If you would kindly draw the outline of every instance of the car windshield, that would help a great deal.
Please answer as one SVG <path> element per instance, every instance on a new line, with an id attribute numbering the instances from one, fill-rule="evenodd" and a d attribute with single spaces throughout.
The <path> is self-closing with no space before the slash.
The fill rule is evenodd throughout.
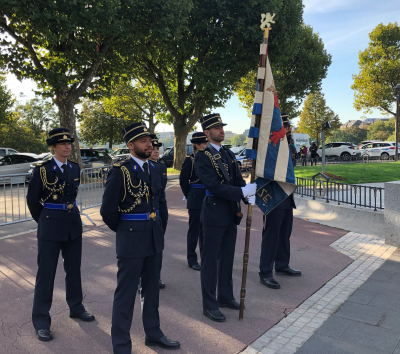
<path id="1" fill-rule="evenodd" d="M 54 155 L 50 154 L 44 158 L 43 161 L 45 161 L 50 160 L 53 156 Z"/>
<path id="2" fill-rule="evenodd" d="M 229 149 L 236 155 L 240 153 L 245 148 L 242 146 L 238 147 L 233 147 Z"/>

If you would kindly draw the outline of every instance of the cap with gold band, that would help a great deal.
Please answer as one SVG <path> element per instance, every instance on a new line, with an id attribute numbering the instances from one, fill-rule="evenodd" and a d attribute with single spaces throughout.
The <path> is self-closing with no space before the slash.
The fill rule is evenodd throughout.
<path id="1" fill-rule="evenodd" d="M 156 147 L 160 147 L 164 144 L 160 143 L 159 144 L 158 138 L 155 138 L 151 140 L 153 146 Z"/>
<path id="2" fill-rule="evenodd" d="M 155 138 L 155 135 L 150 133 L 146 126 L 143 122 L 140 122 L 129 125 L 122 130 L 122 134 L 125 141 L 125 143 L 136 140 L 137 139 L 144 136 L 150 136 L 152 139 Z"/>
<path id="3" fill-rule="evenodd" d="M 74 142 L 75 139 L 71 136 L 69 129 L 61 127 L 53 129 L 49 132 L 49 136 L 46 140 L 48 146 L 55 145 L 56 143 L 67 142 Z"/>
<path id="4" fill-rule="evenodd" d="M 224 126 L 228 125 L 223 123 L 219 113 L 214 113 L 203 117 L 200 120 L 200 122 L 202 126 L 203 131 L 214 127 L 221 126 L 221 125 Z"/>
<path id="5" fill-rule="evenodd" d="M 290 122 L 289 115 L 287 113 L 283 113 L 282 112 L 281 117 L 283 124 L 289 124 L 290 126 Z"/>
<path id="6" fill-rule="evenodd" d="M 208 141 L 206 135 L 202 132 L 196 132 L 192 134 L 191 142 L 192 144 L 196 144 L 207 143 Z"/>

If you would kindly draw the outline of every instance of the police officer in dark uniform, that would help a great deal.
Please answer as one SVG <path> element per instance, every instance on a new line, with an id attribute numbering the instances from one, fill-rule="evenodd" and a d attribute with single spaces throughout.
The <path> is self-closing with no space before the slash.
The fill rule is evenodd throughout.
<path id="1" fill-rule="evenodd" d="M 168 222 L 168 209 L 166 199 L 166 193 L 165 193 L 167 182 L 167 170 L 165 164 L 163 164 L 158 162 L 159 156 L 159 149 L 162 145 L 162 143 L 159 143 L 158 138 L 151 139 L 153 148 L 152 153 L 149 160 L 152 161 L 159 170 L 162 175 L 163 181 L 163 186 L 164 192 L 160 200 L 160 206 L 159 213 L 163 228 L 164 233 L 164 237 L 166 230 Z M 159 284 L 160 289 L 165 289 L 165 283 L 160 279 Z M 160 270 L 161 273 L 161 267 Z"/>
<path id="2" fill-rule="evenodd" d="M 280 285 L 273 276 L 273 271 L 275 265 L 275 275 L 301 276 L 301 271 L 293 269 L 289 266 L 290 256 L 290 238 L 292 230 L 293 220 L 293 208 L 296 208 L 293 195 L 291 195 L 264 217 L 264 225 L 262 237 L 260 264 L 260 282 L 266 286 L 273 289 L 280 289 Z M 283 113 L 281 116 L 289 143 L 291 140 L 291 127 L 288 114 Z"/>
<path id="3" fill-rule="evenodd" d="M 223 123 L 219 114 L 214 113 L 206 116 L 201 119 L 202 128 L 209 142 L 206 148 L 198 151 L 195 157 L 195 165 L 198 175 L 206 190 L 206 194 L 201 211 L 201 220 L 203 231 L 203 248 L 201 256 L 201 280 L 203 303 L 203 314 L 214 321 L 223 322 L 227 319 L 220 311 L 218 307 L 227 307 L 232 309 L 239 310 L 240 306 L 233 296 L 233 288 L 232 273 L 237 231 L 237 227 L 242 217 L 240 209 L 240 203 L 242 199 L 252 196 L 250 203 L 254 204 L 256 189 L 256 184 L 246 184 L 242 177 L 233 153 L 223 147 L 221 143 L 224 139 Z M 218 298 L 216 293 L 218 287 Z"/>
<path id="4" fill-rule="evenodd" d="M 187 207 L 189 215 L 189 227 L 187 235 L 187 256 L 188 266 L 196 271 L 200 271 L 201 268 L 198 262 L 196 251 L 197 243 L 199 243 L 200 255 L 201 256 L 203 244 L 202 225 L 201 227 L 200 216 L 204 198 L 206 194 L 204 186 L 198 177 L 196 169 L 194 166 L 195 155 L 199 149 L 203 149 L 207 147 L 208 141 L 206 135 L 202 132 L 197 132 L 192 135 L 191 142 L 193 146 L 193 153 L 185 158 L 180 175 L 180 186 L 187 201 Z"/>
<path id="5" fill-rule="evenodd" d="M 82 302 L 83 298 L 81 281 L 82 225 L 79 211 L 76 205 L 76 201 L 80 179 L 80 166 L 67 159 L 71 151 L 71 144 L 74 140 L 67 128 L 57 128 L 50 131 L 47 143 L 55 153 L 53 158 L 36 166 L 31 180 L 28 187 L 27 204 L 33 218 L 38 224 L 37 234 L 38 242 L 38 268 L 35 287 L 32 316 L 32 320 L 38 339 L 44 341 L 52 340 L 53 336 L 50 330 L 51 318 L 49 313 L 52 302 L 54 282 L 60 251 L 62 255 L 64 268 L 66 275 L 65 281 L 66 289 L 66 300 L 70 310 L 70 318 L 78 318 L 87 322 L 92 321 L 96 318 L 87 312 Z"/>
<path id="6" fill-rule="evenodd" d="M 164 233 L 160 213 L 160 206 L 164 192 L 163 183 L 163 177 L 153 162 L 148 160 L 152 151 L 151 139 L 156 137 L 147 130 L 143 123 L 135 123 L 125 128 L 122 133 L 125 141 L 131 153 L 131 157 L 113 166 L 108 175 L 102 202 L 101 213 L 104 222 L 110 229 L 116 232 L 116 250 L 118 261 L 117 286 L 114 296 L 111 335 L 114 354 L 131 354 L 132 347 L 130 331 L 137 287 L 141 276 L 141 286 L 142 316 L 145 334 L 145 345 L 150 346 L 158 346 L 168 349 L 176 349 L 180 347 L 180 343 L 169 339 L 161 332 L 158 308 L 159 304 L 159 284 L 162 253 L 164 246 Z"/>

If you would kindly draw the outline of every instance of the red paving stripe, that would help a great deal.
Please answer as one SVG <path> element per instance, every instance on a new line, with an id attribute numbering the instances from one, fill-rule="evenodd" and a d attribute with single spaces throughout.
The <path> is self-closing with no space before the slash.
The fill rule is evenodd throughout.
<path id="1" fill-rule="evenodd" d="M 161 328 L 167 336 L 180 341 L 182 345 L 181 353 L 211 354 L 239 352 L 295 308 L 352 261 L 328 246 L 347 232 L 296 219 L 292 236 L 292 249 L 291 266 L 302 270 L 304 276 L 296 278 L 278 277 L 283 289 L 277 291 L 267 288 L 259 283 L 258 268 L 260 254 L 262 215 L 258 209 L 254 210 L 250 246 L 250 256 L 247 281 L 246 308 L 243 322 L 238 322 L 238 312 L 230 309 L 221 309 L 227 317 L 226 323 L 214 323 L 202 315 L 200 284 L 200 273 L 188 268 L 186 258 L 186 237 L 188 217 L 179 187 L 175 186 L 166 191 L 170 212 L 161 278 L 166 284 L 166 288 L 161 290 L 160 305 Z M 96 323 L 84 323 L 69 319 L 67 306 L 65 301 L 64 276 L 61 259 L 56 277 L 52 311 L 52 330 L 56 339 L 48 343 L 39 342 L 36 338 L 30 321 L 34 279 L 36 271 L 36 237 L 32 234 L 0 241 L 0 325 L 0 353 L 63 354 L 73 350 L 81 354 L 99 354 L 112 353 L 110 334 L 112 303 L 116 282 L 115 235 L 104 226 L 85 229 L 82 267 L 82 276 L 86 309 L 96 315 Z M 138 296 L 132 326 L 133 353 L 163 353 L 168 351 L 144 347 L 144 335 L 140 315 Z M 239 300 L 245 232 L 245 217 L 238 229 L 238 236 L 233 275 L 235 298 Z"/>

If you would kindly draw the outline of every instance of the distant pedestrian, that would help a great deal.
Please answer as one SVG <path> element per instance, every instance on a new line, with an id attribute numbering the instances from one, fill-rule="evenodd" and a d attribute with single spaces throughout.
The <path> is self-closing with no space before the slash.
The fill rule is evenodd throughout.
<path id="1" fill-rule="evenodd" d="M 294 141 L 292 138 L 291 141 L 289 145 L 292 161 L 294 168 L 296 165 L 296 159 L 297 151 L 295 146 Z"/>
<path id="2" fill-rule="evenodd" d="M 311 146 L 310 149 L 311 165 L 312 166 L 314 162 L 315 166 L 317 163 L 317 159 L 318 155 L 317 153 L 318 149 L 315 141 L 313 141 Z"/>
<path id="3" fill-rule="evenodd" d="M 308 150 L 306 146 L 306 144 L 303 144 L 302 148 L 300 148 L 300 153 L 302 160 L 302 166 L 306 166 L 307 164 L 307 158 Z"/>

